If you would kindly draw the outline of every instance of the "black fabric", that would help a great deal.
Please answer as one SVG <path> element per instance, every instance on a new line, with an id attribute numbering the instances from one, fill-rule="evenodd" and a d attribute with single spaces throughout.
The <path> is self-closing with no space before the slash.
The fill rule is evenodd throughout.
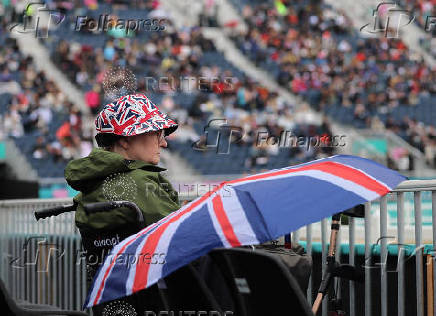
<path id="1" fill-rule="evenodd" d="M 85 258 L 87 274 L 87 285 L 89 289 L 94 276 L 99 267 L 104 261 L 105 257 L 109 254 L 110 250 L 117 244 L 129 236 L 138 232 L 141 228 L 140 226 L 125 225 L 116 230 L 95 230 L 79 229 L 81 236 L 82 244 L 85 251 Z"/>
<path id="2" fill-rule="evenodd" d="M 172 273 L 163 280 L 161 290 L 164 295 L 170 311 L 171 311 L 178 315 L 186 311 L 213 311 L 223 315 L 221 308 L 214 296 L 196 269 L 190 264 L 188 264 Z"/>
<path id="3" fill-rule="evenodd" d="M 230 282 L 232 282 L 223 272 L 221 265 L 225 264 L 225 262 L 217 261 L 218 258 L 205 255 L 194 263 L 207 285 L 213 293 L 216 299 L 224 311 L 233 311 L 235 315 L 243 313 L 242 311 L 238 311 L 237 308 L 239 298 L 232 295 L 232 291 Z M 313 264 L 311 257 L 304 253 L 304 248 L 300 246 L 289 249 L 279 245 L 259 245 L 254 247 L 254 252 L 271 254 L 282 261 L 296 280 L 302 292 L 306 294 L 308 287 Z M 253 249 L 250 247 L 244 247 L 244 249 Z"/>
<path id="4" fill-rule="evenodd" d="M 255 251 L 265 252 L 276 256 L 282 260 L 284 264 L 288 267 L 289 271 L 292 275 L 297 281 L 303 293 L 306 293 L 307 291 L 313 263 L 311 257 L 304 253 L 304 248 L 300 246 L 290 249 L 284 247 L 279 245 L 259 245 L 255 247 Z"/>
<path id="5" fill-rule="evenodd" d="M 117 230 L 88 230 L 80 229 L 82 244 L 85 250 L 85 256 L 87 275 L 87 287 L 90 288 L 92 281 L 100 266 L 113 247 L 124 239 L 139 231 L 142 227 L 138 224 L 137 226 L 133 225 L 120 226 Z M 92 308 L 94 316 L 108 316 L 121 314 L 124 315 L 144 315 L 146 311 L 152 311 L 156 313 L 167 309 L 157 286 L 157 284 L 147 289 L 138 292 L 125 298 L 100 304 Z M 131 259 L 126 256 L 125 260 L 126 264 Z"/>
<path id="6" fill-rule="evenodd" d="M 247 249 L 235 248 L 233 249 L 218 249 L 210 253 L 211 256 L 226 276 L 226 280 L 234 301 L 237 305 L 235 315 L 245 316 L 270 315 L 291 315 L 308 316 L 313 314 L 307 301 L 297 282 L 290 272 L 287 266 L 275 255 L 271 254 L 266 251 L 255 251 Z"/>
<path id="7" fill-rule="evenodd" d="M 193 262 L 193 266 L 197 268 L 202 278 L 206 284 L 213 294 L 218 303 L 221 307 L 223 311 L 232 311 L 236 315 L 237 315 L 235 299 L 232 296 L 228 281 L 223 273 L 222 269 L 219 267 L 217 262 L 209 255 L 205 255 L 198 259 L 197 261 Z"/>
<path id="8" fill-rule="evenodd" d="M 109 316 L 124 315 L 128 316 L 141 315 L 147 315 L 147 312 L 153 312 L 157 314 L 161 311 L 167 310 L 167 308 L 164 304 L 157 285 L 154 285 L 149 288 L 138 292 L 134 294 L 124 298 L 97 305 L 92 308 L 93 314 L 95 316 Z"/>

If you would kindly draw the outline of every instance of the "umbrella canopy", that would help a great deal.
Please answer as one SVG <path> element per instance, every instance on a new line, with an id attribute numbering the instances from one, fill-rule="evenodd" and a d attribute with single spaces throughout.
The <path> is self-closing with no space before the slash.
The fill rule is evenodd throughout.
<path id="1" fill-rule="evenodd" d="M 216 189 L 187 204 L 177 211 L 124 240 L 114 247 L 97 273 L 85 304 L 88 307 L 130 295 L 154 284 L 161 278 L 218 247 L 233 247 L 263 243 L 280 237 L 303 226 L 317 221 L 365 202 L 373 200 L 388 193 L 406 178 L 399 173 L 370 160 L 354 156 L 338 155 L 307 163 L 267 172 L 221 183 Z"/>

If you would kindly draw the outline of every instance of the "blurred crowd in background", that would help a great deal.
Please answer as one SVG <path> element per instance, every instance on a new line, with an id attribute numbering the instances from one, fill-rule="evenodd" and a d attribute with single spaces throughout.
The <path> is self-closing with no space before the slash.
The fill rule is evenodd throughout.
<path id="1" fill-rule="evenodd" d="M 255 1 L 239 8 L 248 28 L 246 33 L 233 33 L 232 38 L 239 49 L 257 65 L 271 72 L 280 85 L 301 96 L 319 112 L 323 112 L 334 103 L 354 110 L 354 118 L 351 124 L 359 128 L 388 129 L 400 135 L 424 153 L 429 163 L 434 166 L 436 154 L 436 131 L 433 125 L 425 125 L 414 118 L 405 116 L 401 121 L 388 114 L 399 105 L 416 106 L 423 96 L 436 95 L 436 75 L 419 56 L 412 54 L 400 39 L 361 39 L 354 32 L 351 23 L 345 14 L 322 6 L 322 1 L 294 1 L 282 0 L 279 6 L 272 1 Z M 73 38 L 62 37 L 54 43 L 41 41 L 51 52 L 52 61 L 84 95 L 86 104 L 93 116 L 109 101 L 103 87 L 106 72 L 115 65 L 128 68 L 136 75 L 136 91 L 148 95 L 183 126 L 181 132 L 174 135 L 173 140 L 194 142 L 209 119 L 225 117 L 230 125 L 241 127 L 246 134 L 241 145 L 251 147 L 247 166 L 263 165 L 268 156 L 278 154 L 278 148 L 273 146 L 257 146 L 256 137 L 261 130 L 277 136 L 284 131 L 293 131 L 296 135 L 313 136 L 332 136 L 329 120 L 325 116 L 321 125 L 301 124 L 310 115 L 307 107 L 296 108 L 282 97 L 259 84 L 228 64 L 214 60 L 219 54 L 211 41 L 203 37 L 199 27 L 178 29 L 167 19 L 164 31 L 120 35 L 112 30 L 98 34 L 101 46 L 81 40 L 93 33 L 85 28 Z M 37 135 L 32 154 L 35 159 L 67 160 L 87 155 L 92 147 L 92 126 L 84 124 L 84 115 L 47 76 L 36 68 L 35 61 L 21 54 L 16 43 L 8 34 L 8 22 L 19 20 L 23 9 L 18 5 L 14 11 L 9 1 L 3 1 L 0 12 L 0 94 L 12 91 L 10 100 L 2 107 L 2 134 L 18 138 L 28 134 Z M 110 1 L 77 0 L 69 2 L 47 1 L 48 5 L 72 16 L 87 14 L 106 4 L 114 10 L 142 10 L 152 17 L 167 16 L 158 1 Z M 328 146 L 309 149 L 289 148 L 289 156 L 305 160 L 323 157 L 334 153 L 333 148 Z M 198 25 L 207 26 L 218 26 L 213 1 L 207 1 Z M 190 83 L 180 78 L 217 78 L 211 81 Z M 410 154 L 405 151 L 392 153 L 392 160 L 399 161 Z M 62 27 L 71 28 L 72 20 L 66 20 Z M 378 117 L 378 113 L 387 116 L 383 123 Z M 424 14 L 428 14 L 428 5 L 423 5 Z M 165 81 L 157 81 L 152 78 L 170 78 Z"/>
<path id="2" fill-rule="evenodd" d="M 398 2 L 400 6 L 409 12 L 415 19 L 414 21 L 423 29 L 427 36 L 420 39 L 420 45 L 436 59 L 436 0 L 401 0 Z"/>
<path id="3" fill-rule="evenodd" d="M 412 117 L 405 116 L 401 119 L 390 115 L 393 109 L 401 105 L 416 106 L 422 97 L 436 97 L 436 72 L 425 63 L 421 56 L 411 53 L 401 39 L 385 38 L 360 38 L 345 14 L 324 6 L 322 1 L 281 1 L 285 8 L 274 6 L 271 2 L 256 1 L 256 4 L 242 5 L 241 12 L 248 27 L 247 32 L 234 34 L 233 39 L 238 47 L 258 65 L 274 73 L 278 82 L 296 94 L 304 96 L 318 111 L 326 111 L 330 105 L 338 105 L 354 109 L 354 120 L 349 123 L 358 128 L 378 129 L 381 124 L 401 136 L 428 156 L 428 160 L 433 166 L 436 135 L 436 131 L 433 125 L 424 125 Z M 379 115 L 387 117 L 384 123 L 380 121 Z"/>

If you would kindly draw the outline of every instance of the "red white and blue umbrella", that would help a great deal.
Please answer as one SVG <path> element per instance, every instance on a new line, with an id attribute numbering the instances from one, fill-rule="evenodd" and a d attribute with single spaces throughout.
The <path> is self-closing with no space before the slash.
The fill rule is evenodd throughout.
<path id="1" fill-rule="evenodd" d="M 149 287 L 179 268 L 204 255 L 215 248 L 258 244 L 276 239 L 307 224 L 313 223 L 359 204 L 376 199 L 388 193 L 406 178 L 397 172 L 389 169 L 373 161 L 355 156 L 339 155 L 307 163 L 275 170 L 222 183 L 214 190 L 187 204 L 177 211 L 124 240 L 114 247 L 97 273 L 85 303 L 88 308 L 98 304 L 127 296 Z M 153 254 L 165 256 L 164 263 L 154 264 L 140 258 L 149 258 Z M 125 260 L 118 260 L 122 257 L 136 258 L 127 264 Z"/>

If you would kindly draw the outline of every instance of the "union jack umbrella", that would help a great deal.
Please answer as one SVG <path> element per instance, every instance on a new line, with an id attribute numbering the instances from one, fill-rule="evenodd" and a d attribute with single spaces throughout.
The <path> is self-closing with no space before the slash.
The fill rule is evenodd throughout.
<path id="1" fill-rule="evenodd" d="M 338 155 L 282 169 L 277 169 L 235 180 L 223 182 L 214 190 L 187 204 L 177 211 L 124 240 L 115 246 L 97 273 L 85 303 L 88 308 L 98 304 L 127 296 L 151 286 L 174 271 L 218 247 L 233 247 L 258 244 L 276 239 L 303 226 L 317 221 L 365 202 L 374 200 L 388 193 L 406 178 L 397 172 L 389 169 L 373 161 L 355 156 Z M 150 261 L 137 260 L 129 264 L 116 259 L 127 254 L 139 258 L 148 254 L 165 254 L 165 264 L 150 264 Z"/>

